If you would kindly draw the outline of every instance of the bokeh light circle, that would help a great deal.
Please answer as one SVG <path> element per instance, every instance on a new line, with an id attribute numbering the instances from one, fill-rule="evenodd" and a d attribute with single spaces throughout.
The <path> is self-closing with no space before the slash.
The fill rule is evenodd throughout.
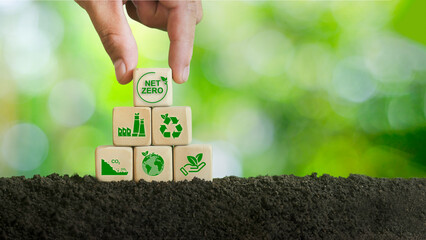
<path id="1" fill-rule="evenodd" d="M 212 142 L 213 154 L 213 178 L 222 178 L 228 176 L 237 176 L 242 177 L 243 173 L 242 170 L 242 166 L 240 160 L 239 152 L 234 145 L 227 142 L 220 141 L 220 142 Z"/>
<path id="2" fill-rule="evenodd" d="M 38 126 L 28 123 L 21 123 L 13 126 L 4 133 L 1 149 L 3 160 L 11 167 L 19 171 L 28 171 L 33 170 L 40 166 L 46 158 L 48 154 L 49 145 L 47 136 L 45 134 Z"/>
<path id="3" fill-rule="evenodd" d="M 22 7 L 29 4 L 30 0 L 21 0 L 17 1 L 13 0 L 1 0 L 0 3 L 0 13 L 5 14 L 9 13 L 14 13 L 22 10 Z"/>
<path id="4" fill-rule="evenodd" d="M 86 122 L 91 117 L 94 112 L 95 106 L 95 99 L 93 91 L 88 86 L 88 85 L 82 82 L 74 80 L 66 80 L 55 85 L 50 94 L 48 103 L 50 115 L 58 124 L 70 127 L 78 126 Z"/>
<path id="5" fill-rule="evenodd" d="M 403 82 L 412 81 L 417 71 L 424 71 L 426 68 L 426 48 L 422 45 L 401 37 L 397 37 L 392 35 L 390 36 L 374 36 L 374 38 L 368 40 L 364 47 L 368 67 L 378 80 L 385 83 L 398 82 Z"/>
<path id="6" fill-rule="evenodd" d="M 376 83 L 372 76 L 361 59 L 356 57 L 346 59 L 340 62 L 335 69 L 333 75 L 333 86 L 336 92 L 341 98 L 357 103 L 363 102 L 371 98 L 374 94 L 376 90 Z"/>
<path id="7" fill-rule="evenodd" d="M 21 11 L 9 17 L 12 19 L 5 25 L 3 58 L 10 71 L 12 78 L 16 83 L 22 93 L 33 95 L 39 94 L 49 89 L 55 80 L 55 72 L 58 71 L 56 64 L 57 63 L 54 53 L 55 48 L 61 43 L 63 35 L 63 25 L 62 20 L 55 10 L 45 6 L 41 6 L 33 4 L 27 4 L 22 7 Z"/>
<path id="8" fill-rule="evenodd" d="M 234 114 L 229 117 L 227 129 L 227 136 L 230 142 L 234 144 L 241 149 L 242 149 L 245 154 L 250 154 L 262 152 L 271 146 L 273 142 L 274 138 L 274 126 L 271 120 L 265 114 L 261 112 L 257 109 L 240 107 L 240 109 L 234 110 Z"/>

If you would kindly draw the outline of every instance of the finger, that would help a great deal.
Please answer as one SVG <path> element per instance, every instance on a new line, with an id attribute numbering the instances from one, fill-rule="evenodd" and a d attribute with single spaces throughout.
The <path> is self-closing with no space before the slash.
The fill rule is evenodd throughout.
<path id="1" fill-rule="evenodd" d="M 136 8 L 136 12 L 139 20 L 138 21 L 147 26 L 153 28 L 161 29 L 162 30 L 166 30 L 167 24 L 168 13 L 168 9 L 166 8 L 162 5 L 157 2 L 159 1 L 133 1 L 134 5 Z"/>
<path id="2" fill-rule="evenodd" d="M 170 41 L 169 60 L 169 64 L 172 69 L 173 74 L 173 78 L 176 83 L 183 83 L 188 80 L 190 68 L 190 62 L 192 57 L 195 32 L 195 28 L 197 21 L 196 17 L 197 11 L 197 5 L 193 2 L 180 2 L 181 4 L 170 10 L 168 19 L 167 30 L 169 35 Z"/>
<path id="3" fill-rule="evenodd" d="M 136 43 L 126 18 L 123 11 L 122 0 L 116 1 L 94 1 L 90 6 L 85 8 L 86 9 L 101 40 L 106 51 L 110 57 L 114 65 L 115 69 L 116 77 L 119 83 L 126 84 L 132 80 L 133 71 L 137 64 L 138 56 Z"/>
<path id="4" fill-rule="evenodd" d="M 136 21 L 140 22 L 139 17 L 138 17 L 136 8 L 132 1 L 127 1 L 126 4 L 126 9 L 129 16 L 131 18 Z"/>
<path id="5" fill-rule="evenodd" d="M 201 1 L 197 1 L 197 9 L 196 18 L 197 22 L 196 22 L 197 24 L 202 21 L 203 15 L 202 2 Z"/>

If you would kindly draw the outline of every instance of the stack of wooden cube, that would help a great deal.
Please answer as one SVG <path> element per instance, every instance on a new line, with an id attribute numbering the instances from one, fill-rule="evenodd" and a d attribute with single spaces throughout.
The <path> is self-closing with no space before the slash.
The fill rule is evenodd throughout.
<path id="1" fill-rule="evenodd" d="M 96 150 L 95 158 L 96 164 L 96 178 L 101 181 L 139 180 L 152 181 L 172 181 L 190 180 L 195 177 L 212 181 L 212 146 L 203 144 L 190 145 L 192 140 L 191 107 L 171 107 L 173 99 L 172 76 L 171 68 L 156 68 L 154 69 L 135 69 L 133 77 L 133 95 L 134 107 L 114 107 L 113 112 L 113 146 L 99 146 Z"/>

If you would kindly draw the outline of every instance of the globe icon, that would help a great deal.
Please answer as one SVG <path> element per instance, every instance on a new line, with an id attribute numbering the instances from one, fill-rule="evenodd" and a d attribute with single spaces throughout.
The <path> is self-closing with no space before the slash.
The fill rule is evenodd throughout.
<path id="1" fill-rule="evenodd" d="M 156 176 L 160 174 L 163 171 L 164 167 L 164 162 L 163 158 L 160 155 L 153 153 L 150 154 L 145 156 L 145 157 L 142 162 L 142 168 L 146 174 L 147 174 L 150 176 Z"/>

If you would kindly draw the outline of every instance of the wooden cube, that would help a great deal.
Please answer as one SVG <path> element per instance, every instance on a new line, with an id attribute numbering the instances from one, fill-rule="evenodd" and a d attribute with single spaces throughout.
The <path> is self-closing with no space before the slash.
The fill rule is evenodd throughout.
<path id="1" fill-rule="evenodd" d="M 100 146 L 96 148 L 95 156 L 96 178 L 100 181 L 109 181 L 132 180 L 133 178 L 133 149 L 130 147 L 101 146 Z"/>
<path id="2" fill-rule="evenodd" d="M 180 146 L 176 146 L 173 151 L 174 169 L 174 181 L 192 180 L 195 177 L 209 181 L 212 181 L 212 149 L 211 145 L 195 144 L 194 145 Z"/>
<path id="3" fill-rule="evenodd" d="M 113 144 L 117 146 L 146 146 L 151 144 L 151 108 L 145 107 L 115 107 L 113 110 Z"/>
<path id="4" fill-rule="evenodd" d="M 134 148 L 134 180 L 138 181 L 142 179 L 149 182 L 154 181 L 172 181 L 173 179 L 172 146 L 148 146 L 146 147 L 138 147 Z"/>
<path id="5" fill-rule="evenodd" d="M 133 75 L 133 81 L 134 95 L 133 93 L 134 106 L 171 106 L 173 103 L 173 88 L 172 72 L 170 68 L 140 68 L 134 70 Z"/>
<path id="6" fill-rule="evenodd" d="M 153 140 L 152 138 L 153 145 L 186 145 L 191 143 L 192 139 L 192 132 L 191 107 L 157 107 L 152 109 L 152 130 Z"/>

